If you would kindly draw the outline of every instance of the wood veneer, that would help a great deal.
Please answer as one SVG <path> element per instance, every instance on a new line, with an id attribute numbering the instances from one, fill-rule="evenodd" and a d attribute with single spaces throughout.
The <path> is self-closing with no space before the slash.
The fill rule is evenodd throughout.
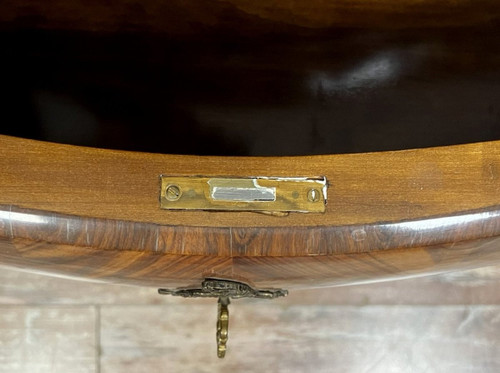
<path id="1" fill-rule="evenodd" d="M 500 258 L 498 247 L 500 224 L 497 169 L 500 143 L 494 142 L 440 148 L 366 154 L 281 158 L 186 157 L 105 150 L 45 143 L 1 136 L 1 148 L 0 210 L 1 264 L 85 278 L 163 287 L 196 284 L 205 277 L 216 276 L 250 282 L 256 286 L 306 287 L 335 285 L 400 277 L 492 264 Z M 255 213 L 166 211 L 159 208 L 159 174 L 168 173 L 188 175 L 197 173 L 244 176 L 252 174 L 301 176 L 308 168 L 310 174 L 324 174 L 330 181 L 327 210 L 324 214 L 291 214 L 285 217 L 274 217 Z"/>
<path id="2" fill-rule="evenodd" d="M 0 34 L 8 67 L 4 123 L 12 123 L 6 132 L 44 139 L 43 133 L 56 129 L 50 140 L 59 141 L 58 131 L 69 132 L 68 139 L 90 145 L 133 147 L 166 153 L 219 154 L 295 154 L 355 152 L 347 154 L 288 157 L 226 157 L 167 155 L 81 147 L 0 136 L 0 264 L 84 278 L 164 287 L 197 284 L 206 276 L 220 276 L 249 282 L 257 286 L 305 287 L 342 284 L 429 273 L 496 263 L 499 257 L 500 141 L 443 147 L 428 146 L 498 139 L 498 87 L 500 6 L 498 2 L 388 1 L 311 1 L 307 3 L 234 0 L 219 2 L 198 0 L 189 2 L 115 1 L 99 3 L 49 1 L 5 2 L 0 15 Z M 292 214 L 280 217 L 245 212 L 167 211 L 159 209 L 159 174 L 178 175 L 328 177 L 328 202 L 325 214 Z M 239 124 L 245 139 L 229 135 L 227 130 Z M 371 153 L 365 151 L 425 147 L 420 149 Z M 102 132 L 105 142 L 84 140 Z M 72 120 L 60 118 L 67 108 Z M 259 140 L 266 145 L 246 148 Z M 221 134 L 206 132 L 221 127 Z M 55 104 L 59 111 L 47 114 Z M 285 137 L 281 145 L 273 139 Z"/>

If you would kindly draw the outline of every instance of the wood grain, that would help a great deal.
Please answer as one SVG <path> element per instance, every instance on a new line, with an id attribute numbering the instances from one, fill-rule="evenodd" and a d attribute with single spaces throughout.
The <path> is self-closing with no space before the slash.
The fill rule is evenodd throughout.
<path id="1" fill-rule="evenodd" d="M 87 279 L 146 286 L 161 287 L 195 286 L 207 277 L 217 277 L 243 281 L 262 288 L 271 287 L 302 288 L 341 285 L 408 277 L 490 265 L 500 261 L 499 238 L 492 238 L 433 246 L 402 249 L 380 250 L 364 253 L 301 257 L 230 257 L 158 254 L 149 252 L 117 250 L 105 250 L 74 246 L 53 244 L 14 238 L 11 242 L 4 240 L 0 241 L 0 262 L 5 265 L 30 270 Z"/>
<path id="2" fill-rule="evenodd" d="M 2 173 L 0 180 L 0 204 L 80 216 L 154 223 L 164 225 L 225 227 L 332 226 L 408 220 L 491 207 L 500 204 L 500 142 L 489 142 L 447 147 L 388 152 L 322 156 L 286 157 L 202 157 L 167 155 L 127 152 L 61 145 L 0 136 L 0 169 Z M 249 213 L 166 211 L 159 208 L 159 174 L 242 176 L 255 175 L 301 177 L 305 175 L 325 175 L 329 181 L 327 210 L 325 214 L 291 214 L 286 217 L 275 217 Z"/>
<path id="3" fill-rule="evenodd" d="M 260 287 L 272 286 L 294 288 L 335 285 L 404 277 L 493 264 L 500 259 L 499 241 L 500 223 L 497 165 L 500 161 L 500 142 L 395 152 L 306 157 L 258 158 L 196 157 L 134 153 L 60 145 L 0 136 L 0 165 L 4 176 L 0 180 L 0 231 L 1 263 L 16 267 L 85 278 L 160 287 L 171 287 L 198 284 L 203 278 L 213 276 L 245 281 Z M 159 208 L 159 174 L 211 174 L 243 176 L 248 175 L 300 176 L 306 173 L 327 176 L 330 183 L 327 210 L 325 214 L 291 214 L 286 217 L 274 217 L 251 213 L 165 211 Z"/>
<path id="4" fill-rule="evenodd" d="M 230 257 L 289 257 L 376 252 L 384 250 L 431 246 L 482 239 L 495 240 L 500 233 L 500 213 L 497 205 L 487 209 L 458 212 L 452 215 L 432 217 L 394 222 L 384 222 L 368 224 L 324 227 L 257 227 L 237 228 L 174 226 L 140 222 L 74 216 L 0 205 L 0 237 L 13 240 L 23 239 L 50 244 L 76 246 L 104 250 L 144 251 L 158 254 Z"/>
<path id="5" fill-rule="evenodd" d="M 0 23 L 0 38 L 5 56 L 4 99 L 1 106 L 4 123 L 3 133 L 28 138 L 96 147 L 172 154 L 266 156 L 356 153 L 452 145 L 499 139 L 499 97 L 500 45 L 497 41 L 500 23 L 486 21 L 473 27 L 423 27 L 422 19 L 412 14 L 419 27 L 402 30 L 383 27 L 281 30 L 282 23 L 247 23 L 260 35 L 245 37 L 240 34 L 245 22 L 237 21 L 230 30 L 211 25 L 187 37 L 145 31 L 75 32 L 69 29 L 46 30 L 29 19 L 21 17 L 12 23 Z M 191 27 L 188 17 L 180 16 L 177 20 Z M 480 11 L 485 10 L 474 2 Z"/>
<path id="6" fill-rule="evenodd" d="M 134 153 L 58 145 L 0 136 L 0 264 L 30 271 L 101 281 L 157 287 L 198 286 L 203 278 L 211 276 L 244 281 L 258 287 L 306 288 L 360 283 L 422 275 L 493 264 L 500 262 L 500 141 L 451 147 L 348 155 L 262 158 L 198 157 Z M 28 113 L 19 120 L 18 99 L 40 100 L 57 92 L 95 110 L 113 94 L 121 98 L 114 117 L 101 112 L 106 122 L 131 117 L 155 132 L 160 152 L 167 136 L 160 136 L 154 127 L 169 124 L 167 132 L 183 127 L 177 136 L 169 136 L 169 150 L 221 152 L 225 149 L 214 137 L 191 136 L 197 119 L 216 127 L 223 122 L 267 135 L 266 143 L 256 153 L 283 149 L 294 155 L 296 143 L 308 143 L 317 153 L 353 141 L 350 151 L 378 139 L 377 146 L 405 148 L 406 129 L 428 125 L 431 137 L 447 138 L 446 126 L 473 134 L 472 141 L 497 138 L 498 109 L 494 100 L 498 78 L 498 47 L 494 39 L 499 30 L 500 6 L 497 1 L 342 1 L 274 2 L 235 0 L 216 2 L 202 0 L 161 2 L 117 0 L 99 3 L 49 1 L 5 2 L 0 15 L 0 27 L 10 68 L 6 90 L 13 98 L 3 106 L 16 114 L 5 122 L 34 124 Z M 249 302 L 232 326 L 244 326 L 248 333 L 241 341 L 247 348 L 234 350 L 242 364 L 215 362 L 204 337 L 208 308 L 177 303 L 173 308 L 105 307 L 102 313 L 102 371 L 148 371 L 177 364 L 194 371 L 193 352 L 209 370 L 308 370 L 312 358 L 323 371 L 352 369 L 354 359 L 361 369 L 377 371 L 439 368 L 450 371 L 473 361 L 475 369 L 498 371 L 497 346 L 490 342 L 497 333 L 497 307 L 450 307 L 437 316 L 435 309 L 381 308 L 376 307 L 328 309 L 313 305 L 307 310 L 265 304 L 260 317 Z M 242 176 L 326 176 L 331 183 L 326 214 L 293 214 L 281 218 L 248 213 L 161 211 L 158 206 L 159 174 Z M 87 371 L 95 367 L 90 352 L 98 336 L 83 330 L 93 330 L 91 310 L 38 310 L 2 307 L 1 371 L 34 370 L 44 365 L 60 371 Z M 383 63 L 393 70 L 386 78 L 382 70 L 378 89 L 367 83 L 362 87 L 323 90 L 328 86 L 359 75 Z M 341 121 L 338 143 L 322 137 L 322 129 Z M 196 331 L 202 342 L 186 331 L 189 314 L 202 322 Z M 261 350 L 267 342 L 279 348 L 272 356 Z M 452 329 L 457 340 L 435 341 Z M 270 141 L 283 136 L 291 132 L 282 148 Z M 67 341 L 67 336 L 83 336 L 77 348 Z M 53 324 L 60 319 L 80 325 L 76 328 Z M 141 110 L 123 110 L 129 102 L 142 104 Z M 47 337 L 53 337 L 62 348 L 50 349 Z M 119 131 L 111 123 L 108 137 L 121 136 Z M 377 131 L 381 128 L 401 134 L 391 137 Z M 430 366 L 424 358 L 433 354 L 440 356 Z M 177 138 L 182 137 L 193 143 L 188 150 Z M 164 319 L 170 319 L 174 329 L 165 328 Z M 72 49 L 75 40 L 88 46 Z M 278 337 L 263 339 L 272 329 Z M 297 118 L 310 117 L 306 127 Z M 450 143 L 465 142 L 455 135 Z M 130 58 L 129 66 L 116 63 Z M 311 327 L 324 333 L 311 335 Z M 179 351 L 179 343 L 191 345 Z M 174 101 L 169 111 L 164 104 Z M 433 129 L 441 120 L 445 126 Z"/>

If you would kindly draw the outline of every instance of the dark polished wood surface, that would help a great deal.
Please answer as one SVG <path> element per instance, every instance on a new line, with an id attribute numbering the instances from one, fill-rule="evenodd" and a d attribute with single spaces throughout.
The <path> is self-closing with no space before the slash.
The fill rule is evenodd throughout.
<path id="1" fill-rule="evenodd" d="M 219 277 L 243 281 L 258 287 L 274 286 L 292 288 L 341 285 L 434 273 L 490 265 L 500 260 L 499 240 L 500 226 L 500 214 L 497 208 L 448 216 L 401 222 L 354 226 L 313 228 L 225 228 L 164 226 L 152 224 L 84 218 L 3 206 L 0 210 L 0 264 L 37 271 L 89 279 L 159 287 L 196 285 L 207 277 Z"/>
<path id="2" fill-rule="evenodd" d="M 147 252 L 156 254 L 229 257 L 295 257 L 366 253 L 390 250 L 432 246 L 484 239 L 497 240 L 500 235 L 500 210 L 497 205 L 485 210 L 458 212 L 452 215 L 432 217 L 394 222 L 381 222 L 360 225 L 301 227 L 292 226 L 282 227 L 200 227 L 163 225 L 151 223 L 93 218 L 58 214 L 37 210 L 21 209 L 14 206 L 0 205 L 0 237 L 12 240 L 23 239 L 50 244 L 77 246 L 105 250 L 132 251 Z"/>
<path id="3" fill-rule="evenodd" d="M 285 0 L 265 6 L 263 2 L 235 1 L 225 2 L 196 1 L 190 2 L 170 1 L 164 4 L 154 2 L 112 1 L 106 4 L 52 1 L 48 2 L 6 2 L 0 16 L 0 38 L 2 49 L 4 97 L 1 102 L 4 134 L 73 144 L 164 153 L 228 155 L 301 155 L 394 150 L 500 139 L 500 20 L 500 6 L 497 1 L 467 2 L 422 1 L 417 5 L 410 1 L 342 2 L 314 1 L 299 5 Z"/>

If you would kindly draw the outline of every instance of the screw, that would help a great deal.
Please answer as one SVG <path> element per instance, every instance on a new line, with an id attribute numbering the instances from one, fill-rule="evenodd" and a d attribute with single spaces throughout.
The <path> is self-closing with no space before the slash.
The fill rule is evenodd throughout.
<path id="1" fill-rule="evenodd" d="M 313 188 L 308 191 L 307 198 L 309 202 L 316 202 L 320 201 L 320 192 L 316 189 Z"/>
<path id="2" fill-rule="evenodd" d="M 166 199 L 170 201 L 174 201 L 178 200 L 181 196 L 181 194 L 182 194 L 180 189 L 179 186 L 175 185 L 170 185 L 166 187 L 165 195 Z"/>

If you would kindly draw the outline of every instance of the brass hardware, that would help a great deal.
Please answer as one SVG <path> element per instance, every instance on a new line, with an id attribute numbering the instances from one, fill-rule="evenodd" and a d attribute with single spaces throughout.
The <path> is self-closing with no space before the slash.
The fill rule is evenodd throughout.
<path id="1" fill-rule="evenodd" d="M 294 212 L 324 212 L 327 201 L 327 180 L 323 177 L 300 178 L 296 177 L 252 177 L 242 178 L 188 176 L 186 177 L 161 175 L 160 207 L 164 209 L 177 210 L 208 210 L 231 211 L 252 211 L 265 212 L 272 215 L 283 216 L 283 213 Z"/>
<path id="2" fill-rule="evenodd" d="M 229 313 L 228 306 L 230 303 L 229 297 L 219 297 L 218 302 L 218 308 L 217 331 L 216 337 L 217 347 L 217 354 L 219 358 L 224 358 L 225 356 L 227 346 L 226 345 L 228 340 L 229 318 Z"/>
<path id="3" fill-rule="evenodd" d="M 308 196 L 308 201 L 312 202 L 316 202 L 320 201 L 320 193 L 317 189 L 313 188 L 309 190 L 308 193 L 307 198 Z"/>
<path id="4" fill-rule="evenodd" d="M 238 281 L 212 278 L 207 278 L 202 283 L 201 288 L 190 288 L 173 290 L 167 289 L 159 289 L 159 293 L 165 295 L 181 296 L 186 298 L 205 297 L 228 297 L 233 299 L 246 298 L 252 298 L 271 299 L 285 296 L 289 293 L 285 290 L 279 289 L 273 289 L 259 290 L 255 289 L 249 285 Z"/>
<path id="5" fill-rule="evenodd" d="M 202 283 L 201 288 L 190 288 L 173 290 L 167 289 L 159 289 L 158 293 L 189 298 L 202 297 L 218 297 L 218 303 L 217 332 L 216 334 L 217 350 L 217 354 L 219 358 L 224 358 L 226 351 L 226 345 L 228 340 L 229 318 L 229 311 L 228 307 L 230 303 L 230 298 L 234 299 L 243 298 L 255 298 L 272 299 L 288 295 L 288 291 L 280 289 L 269 289 L 261 290 L 255 289 L 249 285 L 241 282 L 236 281 L 211 278 L 207 278 Z"/>
<path id="6" fill-rule="evenodd" d="M 180 188 L 176 185 L 169 185 L 166 187 L 165 194 L 165 198 L 170 201 L 174 201 L 178 200 L 181 196 L 181 192 Z"/>

